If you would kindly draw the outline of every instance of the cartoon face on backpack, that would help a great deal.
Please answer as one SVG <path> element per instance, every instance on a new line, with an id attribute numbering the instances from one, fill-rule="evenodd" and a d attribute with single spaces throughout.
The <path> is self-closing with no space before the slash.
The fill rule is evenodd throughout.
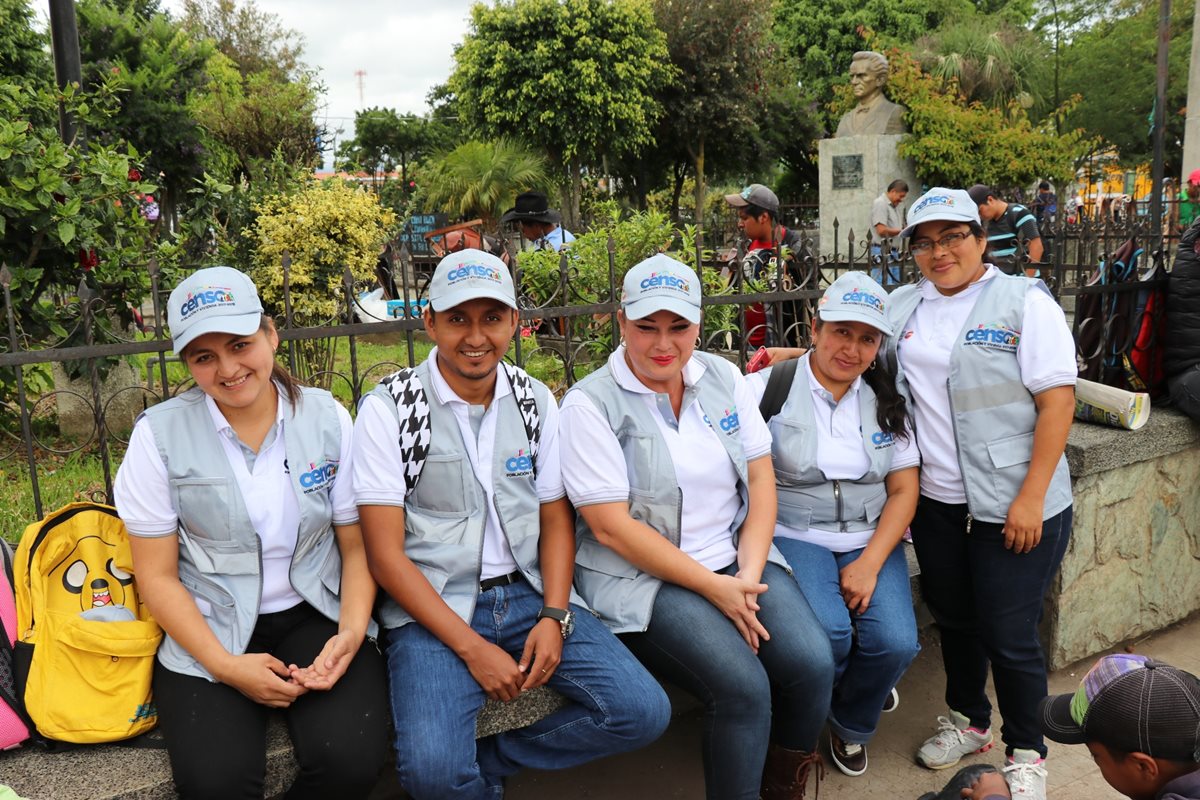
<path id="1" fill-rule="evenodd" d="M 110 617 L 114 614 L 121 618 L 134 618 L 131 613 L 126 617 L 127 603 L 136 603 L 131 587 L 134 576 L 117 566 L 118 545 L 107 541 L 101 535 L 87 535 L 79 538 L 74 548 L 50 570 L 48 584 L 51 590 L 47 599 L 49 608 L 61 611 L 75 611 L 89 617 L 96 616 Z M 61 585 L 63 592 L 55 591 Z"/>

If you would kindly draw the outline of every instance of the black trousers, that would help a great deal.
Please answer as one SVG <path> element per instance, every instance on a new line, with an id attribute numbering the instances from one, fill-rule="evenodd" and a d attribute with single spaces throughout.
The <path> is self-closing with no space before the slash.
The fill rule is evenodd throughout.
<path id="1" fill-rule="evenodd" d="M 251 700 L 230 686 L 172 672 L 156 663 L 153 691 L 168 749 L 176 788 L 181 798 L 203 800 L 261 799 L 264 795 L 267 722 L 272 709 Z M 345 674 L 330 691 L 309 691 L 283 711 L 301 772 L 284 797 L 289 800 L 367 797 L 377 779 L 388 749 L 388 702 L 383 658 L 372 642 L 364 642 Z M 338 627 L 305 602 L 285 611 L 260 616 L 246 652 L 268 652 L 287 664 L 309 665 Z"/>
<path id="2" fill-rule="evenodd" d="M 967 506 L 947 504 L 921 496 L 910 528 L 919 563 L 922 593 L 939 629 L 946 680 L 946 705 L 969 718 L 972 727 L 989 728 L 992 708 L 985 692 L 989 663 L 1003 723 L 1002 736 L 1008 755 L 1015 748 L 1035 750 L 1045 757 L 1046 751 L 1037 710 L 1040 700 L 1047 695 L 1047 672 L 1039 632 L 1044 596 L 1068 546 L 1072 521 L 1072 506 L 1044 521 L 1041 541 L 1031 552 L 1018 554 L 1004 548 L 1003 524 L 975 521 L 966 529 Z"/>

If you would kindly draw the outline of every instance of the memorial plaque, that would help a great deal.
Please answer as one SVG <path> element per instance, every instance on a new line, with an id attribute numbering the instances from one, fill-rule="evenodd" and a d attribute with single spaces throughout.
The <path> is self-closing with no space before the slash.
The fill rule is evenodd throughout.
<path id="1" fill-rule="evenodd" d="M 415 256 L 433 256 L 429 241 L 423 237 L 426 233 L 446 226 L 448 218 L 447 214 L 414 214 L 406 223 L 400 238 L 407 245 L 409 253 Z"/>
<path id="2" fill-rule="evenodd" d="M 836 190 L 843 189 L 863 189 L 863 157 L 860 153 L 852 155 L 838 155 L 832 156 L 832 188 Z"/>

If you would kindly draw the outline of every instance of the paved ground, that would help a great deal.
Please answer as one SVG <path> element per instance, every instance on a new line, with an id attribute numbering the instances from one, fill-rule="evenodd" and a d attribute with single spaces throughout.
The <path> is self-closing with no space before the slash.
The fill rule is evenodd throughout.
<path id="1" fill-rule="evenodd" d="M 698 710 L 680 712 L 663 738 L 646 750 L 557 773 L 526 772 L 509 782 L 509 800 L 548 800 L 552 798 L 588 798 L 596 800 L 666 800 L 670 798 L 700 799 L 704 796 L 699 755 Z M 829 764 L 820 793 L 821 800 L 861 800 L 911 798 L 941 786 L 951 775 L 931 772 L 914 764 L 912 754 L 921 741 L 932 733 L 937 715 L 944 714 L 941 662 L 936 637 L 923 638 L 924 649 L 900 684 L 901 703 L 896 712 L 883 716 L 880 730 L 871 746 L 869 771 L 860 778 L 847 778 Z M 1054 800 L 1099 800 L 1121 797 L 1104 783 L 1085 748 L 1050 744 L 1048 795 Z M 1127 645 L 1130 650 L 1151 655 L 1200 675 L 1200 615 L 1173 628 Z M 1052 674 L 1049 687 L 1052 693 L 1073 691 L 1094 658 Z M 999 765 L 1003 758 L 1000 746 L 973 759 Z"/>

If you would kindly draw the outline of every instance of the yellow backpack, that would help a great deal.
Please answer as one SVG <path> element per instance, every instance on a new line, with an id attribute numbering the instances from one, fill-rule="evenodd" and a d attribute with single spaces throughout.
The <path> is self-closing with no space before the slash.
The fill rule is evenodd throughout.
<path id="1" fill-rule="evenodd" d="M 26 710 L 42 737 L 68 742 L 91 743 L 124 740 L 152 729 L 158 723 L 151 692 L 154 657 L 163 633 L 137 595 L 127 532 L 114 507 L 85 502 L 66 505 L 25 529 L 18 546 L 14 573 L 17 610 L 17 664 L 19 689 L 23 694 Z"/>

